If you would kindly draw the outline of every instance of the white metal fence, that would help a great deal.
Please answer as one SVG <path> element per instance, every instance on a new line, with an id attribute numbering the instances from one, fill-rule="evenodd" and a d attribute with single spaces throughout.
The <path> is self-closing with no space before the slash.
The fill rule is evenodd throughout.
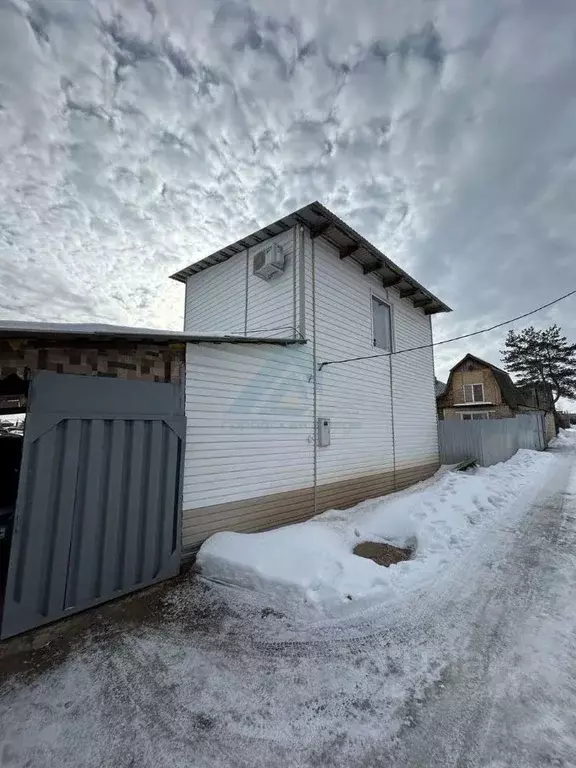
<path id="1" fill-rule="evenodd" d="M 474 421 L 446 420 L 438 421 L 440 459 L 443 464 L 454 464 L 467 459 L 474 459 L 482 466 L 489 466 L 508 459 L 521 448 L 537 450 L 544 450 L 546 443 L 544 416 L 542 412 L 521 414 L 515 418 L 479 420 Z"/>

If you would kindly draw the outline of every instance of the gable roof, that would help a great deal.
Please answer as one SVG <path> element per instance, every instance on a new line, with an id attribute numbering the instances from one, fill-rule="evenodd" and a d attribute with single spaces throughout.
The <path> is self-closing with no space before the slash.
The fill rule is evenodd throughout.
<path id="1" fill-rule="evenodd" d="M 316 201 L 254 232 L 194 263 L 172 275 L 172 279 L 185 283 L 190 276 L 211 267 L 224 262 L 249 247 L 255 246 L 300 224 L 308 228 L 312 238 L 322 236 L 338 250 L 341 258 L 349 258 L 361 265 L 366 274 L 373 273 L 382 279 L 384 288 L 394 286 L 399 290 L 402 298 L 410 298 L 428 314 L 451 311 L 450 308 L 392 261 L 382 252 L 359 234 L 335 214 L 320 203 Z"/>
<path id="2" fill-rule="evenodd" d="M 471 360 L 491 370 L 499 386 L 504 402 L 513 408 L 526 405 L 524 395 L 514 383 L 508 373 L 494 365 L 471 354 L 467 354 L 457 363 L 451 369 L 446 387 L 443 393 L 436 397 L 440 398 L 450 390 L 454 372 L 458 368 L 467 360 Z"/>

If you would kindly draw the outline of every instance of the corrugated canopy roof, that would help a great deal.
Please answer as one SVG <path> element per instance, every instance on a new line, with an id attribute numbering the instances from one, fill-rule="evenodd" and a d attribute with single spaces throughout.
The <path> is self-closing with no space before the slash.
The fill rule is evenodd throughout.
<path id="1" fill-rule="evenodd" d="M 249 247 L 255 246 L 300 224 L 305 226 L 310 230 L 312 238 L 321 236 L 333 245 L 339 252 L 341 258 L 350 258 L 362 266 L 365 274 L 372 273 L 381 278 L 384 287 L 396 286 L 402 298 L 410 298 L 416 307 L 422 307 L 427 314 L 452 311 L 449 307 L 398 266 L 367 240 L 319 202 L 314 202 L 215 252 L 172 275 L 172 279 L 185 283 L 188 277 L 225 261 Z"/>
<path id="2" fill-rule="evenodd" d="M 135 341 L 166 343 L 189 342 L 193 343 L 208 342 L 217 343 L 272 344 L 285 346 L 304 342 L 300 339 L 286 338 L 274 338 L 249 336 L 213 335 L 200 335 L 177 331 L 101 324 L 76 324 L 37 322 L 25 322 L 5 320 L 0 320 L 0 338 L 42 338 L 107 340 L 120 339 Z"/>

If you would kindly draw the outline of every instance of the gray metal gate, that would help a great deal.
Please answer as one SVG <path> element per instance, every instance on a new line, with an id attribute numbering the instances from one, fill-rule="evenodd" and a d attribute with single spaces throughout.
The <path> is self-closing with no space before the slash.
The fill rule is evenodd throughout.
<path id="1" fill-rule="evenodd" d="M 1 632 L 3 639 L 178 574 L 180 564 L 181 486 L 185 421 L 179 387 L 172 384 L 40 372 L 32 381 L 25 433 L 22 466 Z"/>

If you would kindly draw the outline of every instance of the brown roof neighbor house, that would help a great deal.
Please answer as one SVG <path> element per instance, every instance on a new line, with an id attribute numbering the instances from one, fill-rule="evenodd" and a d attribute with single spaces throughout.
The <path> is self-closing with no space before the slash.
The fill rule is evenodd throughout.
<path id="1" fill-rule="evenodd" d="M 471 420 L 513 418 L 519 413 L 540 410 L 546 412 L 546 427 L 547 439 L 554 437 L 555 431 L 552 400 L 538 387 L 521 388 L 515 385 L 509 374 L 496 366 L 473 355 L 468 354 L 451 369 L 445 389 L 437 398 L 438 415 L 439 419 L 459 419 L 464 421 Z"/>

